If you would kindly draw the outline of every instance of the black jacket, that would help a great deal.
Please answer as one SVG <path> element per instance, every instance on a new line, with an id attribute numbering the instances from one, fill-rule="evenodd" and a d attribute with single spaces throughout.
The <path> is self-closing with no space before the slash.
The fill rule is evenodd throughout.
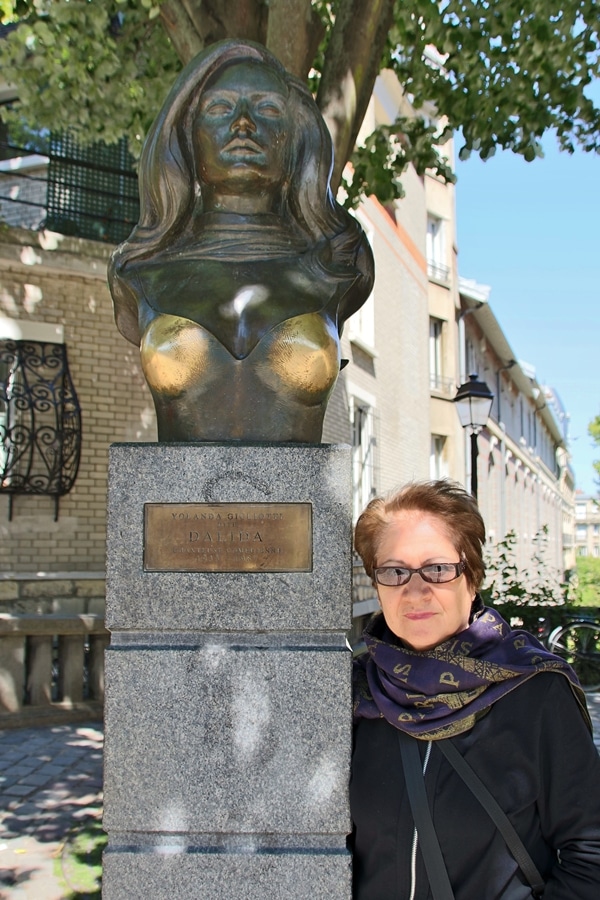
<path id="1" fill-rule="evenodd" d="M 600 759 L 566 678 L 560 674 L 538 674 L 496 702 L 490 711 L 468 732 L 452 740 L 506 812 L 547 883 L 543 900 L 600 900 Z M 409 900 L 411 887 L 411 853 L 414 825 L 405 787 L 396 729 L 384 720 L 359 720 L 356 726 L 350 795 L 354 827 L 353 840 L 354 900 Z M 428 796 L 436 830 L 456 900 L 520 900 L 531 897 L 531 891 L 491 819 L 433 742 L 425 777 Z M 431 896 L 422 857 L 417 849 L 415 900 L 425 900 Z M 418 741 L 423 759 L 428 742 Z"/>

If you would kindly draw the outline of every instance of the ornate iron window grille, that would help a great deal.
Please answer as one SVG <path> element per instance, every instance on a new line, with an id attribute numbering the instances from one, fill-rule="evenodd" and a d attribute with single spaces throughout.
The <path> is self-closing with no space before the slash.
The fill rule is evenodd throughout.
<path id="1" fill-rule="evenodd" d="M 41 494 L 54 496 L 54 520 L 58 520 L 59 498 L 70 491 L 77 476 L 81 451 L 81 413 L 79 403 L 69 371 L 66 346 L 62 344 L 2 339 L 0 343 L 0 493 L 9 494 L 9 520 L 12 520 L 13 500 L 15 494 Z"/>

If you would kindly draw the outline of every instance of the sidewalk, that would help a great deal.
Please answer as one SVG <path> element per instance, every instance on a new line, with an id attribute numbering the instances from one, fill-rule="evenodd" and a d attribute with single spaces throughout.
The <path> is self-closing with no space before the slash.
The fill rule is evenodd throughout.
<path id="1" fill-rule="evenodd" d="M 0 900 L 63 900 L 74 893 L 63 863 L 70 833 L 86 820 L 99 820 L 102 812 L 102 764 L 103 730 L 97 722 L 84 725 L 50 727 L 0 731 Z M 593 723 L 596 746 L 600 751 L 600 693 L 586 695 Z"/>
<path id="2" fill-rule="evenodd" d="M 68 867 L 63 865 L 65 847 L 70 832 L 87 819 L 99 820 L 102 812 L 102 762 L 103 732 L 99 723 L 0 731 L 0 900 L 60 900 L 73 894 Z"/>

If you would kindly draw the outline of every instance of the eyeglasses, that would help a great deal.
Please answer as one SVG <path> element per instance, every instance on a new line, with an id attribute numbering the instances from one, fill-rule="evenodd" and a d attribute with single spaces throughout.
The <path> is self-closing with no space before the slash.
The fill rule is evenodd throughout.
<path id="1" fill-rule="evenodd" d="M 417 568 L 394 566 L 379 567 L 374 569 L 374 576 L 377 583 L 386 586 L 401 586 L 407 584 L 413 575 L 418 573 L 425 582 L 433 584 L 442 584 L 450 582 L 458 578 L 465 570 L 464 560 L 457 563 L 430 564 Z"/>

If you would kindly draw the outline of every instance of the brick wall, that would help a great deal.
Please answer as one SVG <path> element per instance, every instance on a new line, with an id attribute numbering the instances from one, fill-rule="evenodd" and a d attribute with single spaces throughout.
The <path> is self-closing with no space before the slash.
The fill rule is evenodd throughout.
<path id="1" fill-rule="evenodd" d="M 53 498 L 21 494 L 14 497 L 12 522 L 8 520 L 8 498 L 0 493 L 0 573 L 21 573 L 104 572 L 105 548 L 107 459 L 110 443 L 156 440 L 153 405 L 140 368 L 138 349 L 121 338 L 114 323 L 111 299 L 106 282 L 106 266 L 111 247 L 94 242 L 4 228 L 0 233 L 0 316 L 31 322 L 62 324 L 72 378 L 82 410 L 82 449 L 80 470 L 73 490 L 60 500 L 59 519 L 55 523 Z"/>

